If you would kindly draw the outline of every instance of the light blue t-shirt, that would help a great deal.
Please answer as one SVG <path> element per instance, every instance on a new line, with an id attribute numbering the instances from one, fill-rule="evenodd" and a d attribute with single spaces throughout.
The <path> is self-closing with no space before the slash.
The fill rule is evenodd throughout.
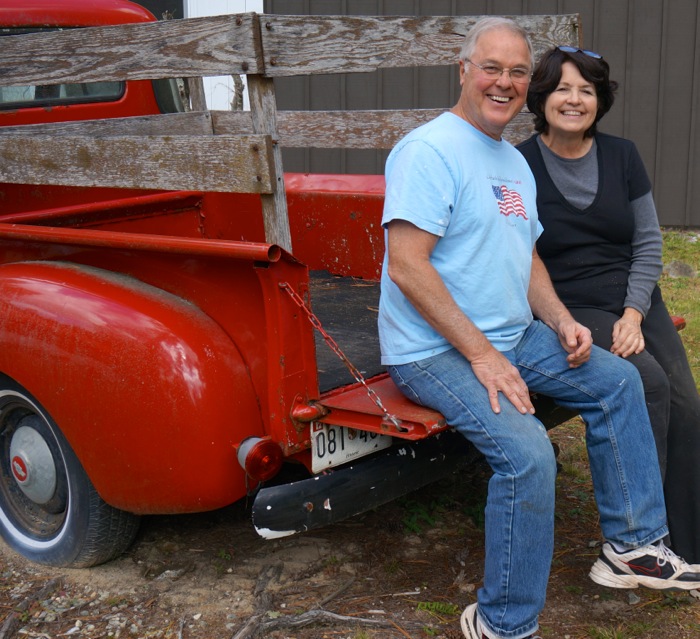
<path id="1" fill-rule="evenodd" d="M 386 166 L 386 192 L 382 225 L 399 218 L 439 237 L 430 259 L 461 309 L 487 337 L 496 349 L 503 351 L 513 348 L 533 319 L 527 297 L 533 248 L 542 228 L 537 218 L 535 180 L 524 157 L 510 143 L 490 138 L 456 115 L 448 112 L 410 133 L 398 143 L 389 156 Z M 383 365 L 396 365 L 424 359 L 453 348 L 448 341 L 428 324 L 388 276 L 386 254 L 382 270 L 379 318 L 379 333 Z"/>

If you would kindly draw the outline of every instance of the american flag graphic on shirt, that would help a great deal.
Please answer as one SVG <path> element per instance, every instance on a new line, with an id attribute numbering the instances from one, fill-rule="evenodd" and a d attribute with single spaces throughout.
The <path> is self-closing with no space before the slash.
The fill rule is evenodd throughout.
<path id="1" fill-rule="evenodd" d="M 522 198 L 517 191 L 508 189 L 505 185 L 500 186 L 492 186 L 493 192 L 496 198 L 498 205 L 500 214 L 507 216 L 513 215 L 528 219 Z"/>

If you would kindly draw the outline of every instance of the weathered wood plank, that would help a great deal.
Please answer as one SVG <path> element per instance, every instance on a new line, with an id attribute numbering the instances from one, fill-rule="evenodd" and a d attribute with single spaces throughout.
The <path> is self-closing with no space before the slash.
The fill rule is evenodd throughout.
<path id="1" fill-rule="evenodd" d="M 265 74 L 270 77 L 348 72 L 368 72 L 393 67 L 436 66 L 455 63 L 465 35 L 471 26 L 482 16 L 394 17 L 350 16 L 291 16 L 266 14 L 260 16 L 265 68 Z M 510 16 L 530 32 L 536 54 L 556 44 L 579 44 L 578 14 L 572 15 Z"/>
<path id="2" fill-rule="evenodd" d="M 272 170 L 272 142 L 270 136 L 260 135 L 226 136 L 139 136 L 105 137 L 27 135 L 2 135 L 0 139 L 0 182 L 35 184 L 59 184 L 75 186 L 99 186 L 177 190 L 200 190 L 257 193 L 272 193 L 275 187 Z"/>
<path id="3" fill-rule="evenodd" d="M 447 109 L 415 109 L 409 110 L 345 111 L 277 111 L 279 145 L 285 148 L 337 148 L 360 149 L 390 149 L 407 133 L 443 113 Z M 212 111 L 211 115 L 215 134 L 232 134 L 250 131 L 250 114 L 245 112 Z M 524 110 L 509 124 L 503 136 L 512 143 L 520 142 L 532 134 L 532 116 Z"/>
<path id="4" fill-rule="evenodd" d="M 190 102 L 192 110 L 197 111 L 206 111 L 207 107 L 203 81 L 201 77 L 195 77 L 193 78 L 186 78 L 186 84 L 189 94 Z"/>
<path id="5" fill-rule="evenodd" d="M 263 72 L 255 13 L 211 17 L 90 28 L 31 34 L 15 37 L 3 37 L 0 52 L 0 86 L 47 84 L 70 82 L 106 81 L 221 75 Z"/>
<path id="6" fill-rule="evenodd" d="M 261 192 L 268 241 L 291 249 L 280 147 L 389 149 L 407 132 L 438 115 L 444 109 L 377 111 L 276 111 L 271 75 L 281 75 L 374 70 L 394 66 L 419 66 L 454 63 L 465 32 L 479 16 L 436 17 L 266 16 L 241 15 L 93 29 L 88 39 L 85 31 L 21 36 L 0 51 L 0 84 L 11 84 L 22 76 L 22 82 L 73 81 L 199 75 L 203 69 L 218 73 L 236 60 L 243 66 L 252 54 L 255 61 L 248 66 L 252 111 L 177 114 L 85 122 L 72 122 L 0 129 L 0 180 L 30 183 L 60 183 L 72 185 Z M 520 16 L 515 18 L 532 33 L 536 48 L 548 47 L 554 42 L 578 43 L 578 16 Z M 531 133 L 531 117 L 524 112 L 507 128 L 506 137 L 515 143 Z M 252 72 L 262 69 L 261 39 L 265 45 L 266 76 Z M 9 67 L 26 65 L 21 76 Z M 262 36 L 255 31 L 262 18 Z"/>
<path id="7" fill-rule="evenodd" d="M 261 196 L 266 242 L 280 246 L 291 253 L 292 249 L 291 234 L 289 221 L 281 151 L 277 138 L 276 101 L 273 80 L 257 75 L 248 76 L 251 108 L 251 119 L 254 132 L 260 134 L 268 134 L 273 137 L 272 156 L 272 169 L 275 181 L 275 187 L 272 194 Z"/>
<path id="8" fill-rule="evenodd" d="M 305 111 L 277 111 L 277 143 L 283 148 L 337 148 L 360 149 L 391 149 L 401 137 L 413 129 L 443 113 L 446 109 L 413 109 L 407 110 Z M 93 137 L 151 135 L 162 136 L 188 135 L 192 136 L 253 134 L 251 111 L 208 111 L 187 113 L 31 125 L 11 127 L 0 127 L 0 136 L 35 135 L 69 136 L 80 135 Z M 511 142 L 518 142 L 532 134 L 532 116 L 525 111 L 515 117 L 503 135 Z"/>
<path id="9" fill-rule="evenodd" d="M 8 127 L 0 127 L 0 136 L 15 135 L 54 135 L 58 136 L 73 135 L 92 137 L 154 135 L 187 135 L 191 136 L 204 135 L 212 135 L 213 129 L 211 112 L 196 112 L 129 117 L 39 124 Z M 229 130 L 228 134 L 253 133 L 251 124 L 244 130 Z"/>
<path id="10" fill-rule="evenodd" d="M 480 16 L 396 17 L 348 16 L 260 16 L 264 59 L 256 35 L 256 14 L 240 14 L 32 34 L 16 38 L 4 38 L 0 56 L 0 86 L 220 75 L 244 73 L 260 73 L 269 77 L 306 74 L 372 71 L 388 67 L 441 65 L 454 63 L 465 33 Z M 579 43 L 578 15 L 547 16 L 511 16 L 531 33 L 536 52 L 555 43 Z"/>
<path id="11" fill-rule="evenodd" d="M 342 111 L 277 111 L 278 144 L 286 148 L 338 148 L 361 149 L 390 149 L 406 133 L 443 113 L 446 109 L 414 109 L 410 110 Z M 253 133 L 252 115 L 250 111 L 212 111 L 71 122 L 66 122 L 9 127 L 0 127 L 0 136 L 35 135 L 104 137 L 150 135 L 192 136 L 205 135 L 237 135 Z M 516 117 L 506 129 L 504 136 L 511 142 L 518 142 L 530 134 L 532 126 L 530 114 L 524 111 Z"/>
<path id="12" fill-rule="evenodd" d="M 252 115 L 250 111 L 229 111 L 216 110 L 208 112 L 211 117 L 213 133 L 217 135 L 222 134 L 244 133 L 253 131 Z M 281 124 L 281 120 L 284 116 L 284 112 L 278 110 L 276 114 L 278 131 Z"/>

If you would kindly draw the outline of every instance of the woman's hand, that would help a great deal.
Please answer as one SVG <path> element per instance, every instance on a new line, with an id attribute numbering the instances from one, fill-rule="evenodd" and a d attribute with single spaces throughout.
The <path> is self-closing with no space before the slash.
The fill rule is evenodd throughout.
<path id="1" fill-rule="evenodd" d="M 639 354 L 644 350 L 645 346 L 644 338 L 641 327 L 643 317 L 641 313 L 635 309 L 631 308 L 626 308 L 621 318 L 613 326 L 611 353 L 626 358 L 633 354 Z"/>

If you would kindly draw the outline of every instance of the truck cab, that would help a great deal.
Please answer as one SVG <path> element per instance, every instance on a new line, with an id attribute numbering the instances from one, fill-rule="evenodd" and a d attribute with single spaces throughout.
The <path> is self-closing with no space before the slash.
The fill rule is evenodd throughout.
<path id="1" fill-rule="evenodd" d="M 453 472 L 477 454 L 440 414 L 406 400 L 380 366 L 376 321 L 383 240 L 382 222 L 383 176 L 285 174 L 281 159 L 281 146 L 393 144 L 402 134 L 441 110 L 361 113 L 314 114 L 276 111 L 274 78 L 303 73 L 358 71 L 387 65 L 454 64 L 454 35 L 467 29 L 471 16 L 405 18 L 235 15 L 161 22 L 129 0 L 37 0 L 28 7 L 20 0 L 4 0 L 0 10 L 0 181 L 0 533 L 10 546 L 33 561 L 58 566 L 90 566 L 114 558 L 132 543 L 140 515 L 207 512 L 251 495 L 253 525 L 262 537 L 273 538 L 324 526 L 375 507 Z M 251 97 L 251 112 L 195 111 L 188 93 L 193 77 L 246 73 Z M 555 15 L 561 26 L 552 29 L 551 16 L 533 21 L 543 39 L 577 33 L 575 18 Z M 377 52 L 385 42 L 400 42 L 418 28 L 431 35 L 388 56 Z M 393 36 L 356 50 L 353 38 L 359 19 L 367 36 L 393 29 Z M 311 54 L 315 40 L 327 56 Z M 550 424 L 568 417 L 552 411 Z"/>

